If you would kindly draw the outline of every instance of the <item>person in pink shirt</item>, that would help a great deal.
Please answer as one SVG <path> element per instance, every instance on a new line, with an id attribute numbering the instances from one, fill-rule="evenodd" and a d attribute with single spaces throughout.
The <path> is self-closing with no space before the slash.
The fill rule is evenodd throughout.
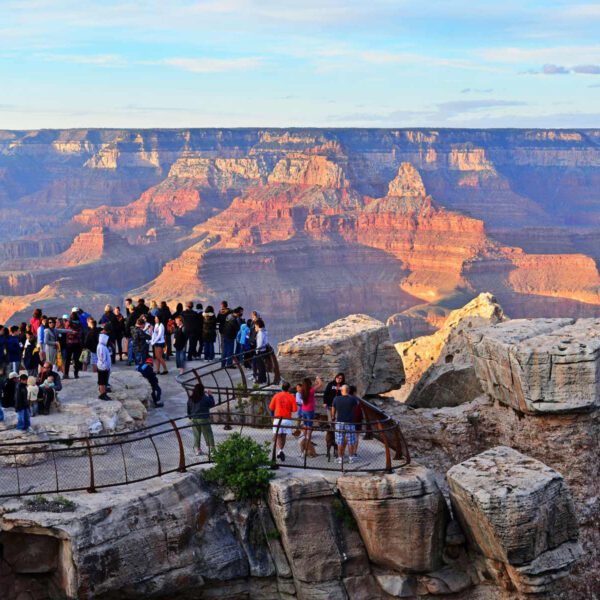
<path id="1" fill-rule="evenodd" d="M 304 378 L 301 385 L 302 406 L 300 415 L 298 416 L 304 420 L 304 437 L 310 441 L 311 437 L 316 404 L 315 395 L 316 391 L 322 387 L 322 381 L 318 375 L 313 386 L 310 378 Z"/>

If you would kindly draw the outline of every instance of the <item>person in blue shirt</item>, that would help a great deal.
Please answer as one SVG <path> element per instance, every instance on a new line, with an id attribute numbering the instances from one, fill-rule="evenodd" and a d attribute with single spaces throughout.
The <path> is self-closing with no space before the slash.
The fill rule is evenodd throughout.
<path id="1" fill-rule="evenodd" d="M 6 341 L 7 361 L 9 364 L 9 370 L 11 371 L 18 372 L 20 367 L 22 349 L 20 341 L 18 336 L 19 330 L 18 326 L 11 326 L 10 330 L 10 334 Z"/>

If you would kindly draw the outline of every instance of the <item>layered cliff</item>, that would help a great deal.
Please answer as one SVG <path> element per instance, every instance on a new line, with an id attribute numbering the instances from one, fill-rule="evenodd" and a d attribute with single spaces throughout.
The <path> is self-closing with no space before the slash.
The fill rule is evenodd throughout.
<path id="1" fill-rule="evenodd" d="M 432 302 L 440 312 L 456 307 L 480 291 L 492 291 L 512 316 L 600 315 L 599 278 L 596 265 L 600 257 L 600 131 L 504 130 L 425 130 L 210 129 L 204 130 L 90 130 L 3 132 L 0 136 L 0 232 L 3 236 L 1 292 L 8 295 L 34 294 L 59 277 L 72 276 L 85 288 L 106 292 L 106 278 L 80 268 L 89 259 L 64 252 L 67 242 L 98 227 L 129 242 L 121 251 L 127 276 L 113 274 L 110 292 L 123 293 L 129 288 L 170 300 L 183 295 L 217 301 L 223 296 L 274 311 L 275 329 L 288 322 L 287 336 L 302 327 L 315 328 L 348 312 L 365 312 L 381 318 Z"/>

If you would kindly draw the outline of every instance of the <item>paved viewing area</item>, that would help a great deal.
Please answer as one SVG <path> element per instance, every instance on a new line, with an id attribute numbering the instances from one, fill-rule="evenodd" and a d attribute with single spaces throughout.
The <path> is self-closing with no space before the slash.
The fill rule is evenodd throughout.
<path id="1" fill-rule="evenodd" d="M 78 396 L 96 378 L 90 373 L 82 373 L 79 381 L 66 381 L 61 397 L 61 412 L 34 418 L 35 441 L 27 441 L 27 435 L 0 445 L 0 497 L 80 490 L 94 491 L 109 486 L 132 483 L 187 468 L 209 464 L 212 460 L 205 445 L 201 455 L 195 454 L 191 422 L 186 416 L 188 395 L 173 371 L 160 378 L 164 407 L 149 407 L 145 421 L 139 420 L 129 430 L 112 434 L 84 436 L 76 427 L 69 443 L 58 443 L 55 426 L 74 413 L 70 405 L 86 410 L 76 403 Z M 332 433 L 327 422 L 315 422 L 311 437 L 315 453 L 303 453 L 299 442 L 303 422 L 299 419 L 294 422 L 298 437 L 289 434 L 285 450 L 285 461 L 277 460 L 277 466 L 341 472 L 356 471 L 383 471 L 400 466 L 406 462 L 402 457 L 396 458 L 376 436 L 360 434 L 356 461 L 337 463 Z M 217 445 L 234 432 L 239 432 L 272 449 L 273 444 L 272 419 L 265 409 L 265 401 L 261 398 L 250 411 L 247 402 L 240 404 L 242 376 L 238 369 L 222 370 L 216 365 L 213 373 L 206 377 L 206 385 L 221 388 L 211 390 L 220 404 L 211 411 L 212 428 Z M 117 362 L 113 375 L 113 395 L 116 399 L 129 390 L 118 390 L 128 377 L 138 377 L 137 372 Z M 281 388 L 277 385 L 264 387 L 260 391 L 249 389 L 247 393 L 269 398 Z M 140 395 L 140 388 L 149 387 L 144 380 L 129 393 Z M 202 368 L 206 363 L 192 360 L 187 368 Z M 384 435 L 394 425 L 391 421 L 380 426 Z M 222 401 L 237 394 L 228 404 Z"/>

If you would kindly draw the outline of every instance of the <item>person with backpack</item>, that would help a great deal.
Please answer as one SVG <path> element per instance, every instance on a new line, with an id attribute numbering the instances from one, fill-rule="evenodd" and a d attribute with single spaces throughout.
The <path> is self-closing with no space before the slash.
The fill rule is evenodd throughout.
<path id="1" fill-rule="evenodd" d="M 204 385 L 200 382 L 198 382 L 188 400 L 187 407 L 187 414 L 192 423 L 192 428 L 194 439 L 194 451 L 197 456 L 203 454 L 201 446 L 201 439 L 203 436 L 208 449 L 209 457 L 215 446 L 214 437 L 210 420 L 210 409 L 215 406 L 215 401 L 213 396 L 205 391 Z"/>

